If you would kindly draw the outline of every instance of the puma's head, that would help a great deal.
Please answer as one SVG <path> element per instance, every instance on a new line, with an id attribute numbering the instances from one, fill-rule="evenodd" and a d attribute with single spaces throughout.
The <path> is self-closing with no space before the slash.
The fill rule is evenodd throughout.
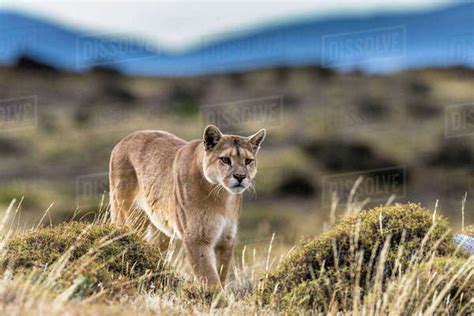
<path id="1" fill-rule="evenodd" d="M 239 194 L 243 193 L 250 185 L 257 172 L 257 165 L 256 156 L 261 144 L 265 138 L 266 130 L 262 129 L 253 135 L 248 137 L 222 134 L 216 126 L 210 125 L 205 128 L 203 138 L 203 145 L 205 149 L 205 153 L 203 161 L 203 172 L 205 177 L 210 183 L 220 185 L 226 189 L 229 193 Z"/>

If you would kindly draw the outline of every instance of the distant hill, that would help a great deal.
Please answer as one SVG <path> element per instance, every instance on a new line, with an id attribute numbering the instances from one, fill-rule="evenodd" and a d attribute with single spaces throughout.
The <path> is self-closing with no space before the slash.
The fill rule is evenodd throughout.
<path id="1" fill-rule="evenodd" d="M 5 11 L 0 12 L 0 64 L 15 65 L 22 56 L 28 56 L 32 61 L 50 66 L 55 69 L 70 71 L 84 71 L 102 66 L 128 74 L 155 76 L 187 76 L 220 72 L 232 72 L 276 66 L 319 65 L 344 71 L 356 69 L 376 73 L 382 73 L 414 68 L 451 66 L 456 65 L 474 67 L 474 3 L 470 2 L 427 12 L 383 14 L 379 15 L 320 19 L 315 18 L 264 27 L 245 33 L 225 34 L 215 41 L 203 41 L 203 45 L 179 54 L 173 54 L 157 50 L 144 39 L 127 36 L 108 37 L 88 34 L 33 17 Z"/>

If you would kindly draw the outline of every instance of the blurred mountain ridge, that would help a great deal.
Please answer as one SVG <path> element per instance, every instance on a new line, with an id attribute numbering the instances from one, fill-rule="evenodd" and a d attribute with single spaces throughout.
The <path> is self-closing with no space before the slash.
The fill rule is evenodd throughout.
<path id="1" fill-rule="evenodd" d="M 63 71 L 83 72 L 98 67 L 105 67 L 132 75 L 157 76 L 188 76 L 217 73 L 234 72 L 280 66 L 318 65 L 343 71 L 360 70 L 372 73 L 387 73 L 407 69 L 428 67 L 461 66 L 474 67 L 474 2 L 468 2 L 426 12 L 382 14 L 377 15 L 320 19 L 313 18 L 260 27 L 251 31 L 224 34 L 216 40 L 202 38 L 202 44 L 181 53 L 170 53 L 160 50 L 147 39 L 131 35 L 115 34 L 98 35 L 64 27 L 48 21 L 10 11 L 0 11 L 0 64 L 13 65 L 26 56 L 33 61 Z"/>

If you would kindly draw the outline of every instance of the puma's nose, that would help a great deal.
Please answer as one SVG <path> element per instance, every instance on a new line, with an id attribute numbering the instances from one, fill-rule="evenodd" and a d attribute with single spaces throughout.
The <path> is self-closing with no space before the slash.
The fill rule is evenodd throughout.
<path id="1" fill-rule="evenodd" d="M 239 183 L 243 181 L 246 177 L 246 174 L 233 174 L 233 177 L 239 181 Z"/>

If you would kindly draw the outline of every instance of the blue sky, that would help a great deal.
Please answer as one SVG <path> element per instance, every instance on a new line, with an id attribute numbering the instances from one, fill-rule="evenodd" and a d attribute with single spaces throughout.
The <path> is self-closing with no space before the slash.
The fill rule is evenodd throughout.
<path id="1" fill-rule="evenodd" d="M 0 3 L 0 8 L 9 9 L 45 17 L 65 25 L 98 33 L 114 35 L 119 34 L 139 35 L 146 38 L 148 42 L 168 50 L 181 50 L 202 42 L 203 38 L 207 39 L 222 33 L 248 29 L 264 24 L 278 23 L 284 20 L 296 19 L 308 16 L 326 16 L 346 14 L 370 14 L 374 12 L 389 11 L 403 11 L 424 10 L 445 5 L 454 2 L 449 0 L 428 1 L 424 0 L 398 1 L 377 0 L 363 1 L 354 0 L 280 1 L 221 1 L 115 1 L 109 0 L 97 1 L 77 1 L 71 0 L 41 1 L 3 0 Z"/>

